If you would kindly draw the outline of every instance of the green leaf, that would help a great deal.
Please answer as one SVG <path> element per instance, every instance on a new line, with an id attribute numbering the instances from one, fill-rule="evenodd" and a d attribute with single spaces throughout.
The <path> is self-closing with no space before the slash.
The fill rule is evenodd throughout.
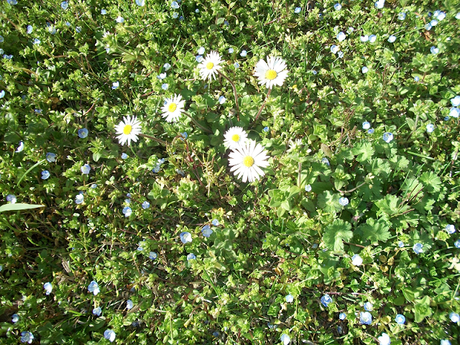
<path id="1" fill-rule="evenodd" d="M 357 229 L 356 232 L 360 235 L 363 240 L 367 240 L 372 242 L 383 241 L 387 241 L 391 235 L 389 231 L 390 227 L 390 223 L 383 219 L 375 220 L 371 218 L 368 218 L 365 224 L 361 224 Z"/>
<path id="2" fill-rule="evenodd" d="M 327 226 L 324 233 L 323 237 L 323 241 L 325 242 L 327 248 L 331 249 L 334 251 L 343 251 L 343 241 L 349 241 L 353 237 L 353 233 L 351 230 L 351 225 L 348 223 L 340 219 L 336 219 L 334 222 Z"/>
<path id="3" fill-rule="evenodd" d="M 357 156 L 357 160 L 358 162 L 362 162 L 370 160 L 374 154 L 374 150 L 371 143 L 367 142 L 362 142 L 357 144 L 356 144 L 352 150 L 353 154 Z"/>
<path id="4" fill-rule="evenodd" d="M 425 172 L 421 175 L 420 179 L 425 186 L 426 186 L 428 191 L 431 192 L 439 192 L 441 189 L 441 184 L 442 184 L 440 179 L 435 173 L 431 172 Z"/>
<path id="5" fill-rule="evenodd" d="M 432 310 L 430 306 L 430 298 L 429 296 L 425 296 L 424 298 L 414 301 L 416 302 L 414 310 L 415 310 L 415 322 L 419 323 L 422 322 L 425 317 L 428 317 L 432 315 Z"/>
<path id="6" fill-rule="evenodd" d="M 6 204 L 1 206 L 0 209 L 0 214 L 1 212 L 12 211 L 16 211 L 23 210 L 32 209 L 44 207 L 46 206 L 42 205 L 32 204 L 20 203 L 16 203 L 14 204 Z"/>

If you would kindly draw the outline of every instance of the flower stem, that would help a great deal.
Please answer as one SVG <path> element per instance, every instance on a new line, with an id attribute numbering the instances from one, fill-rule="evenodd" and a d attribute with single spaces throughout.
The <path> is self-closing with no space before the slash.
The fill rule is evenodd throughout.
<path id="1" fill-rule="evenodd" d="M 238 98 L 236 88 L 233 82 L 227 76 L 223 74 L 219 71 L 217 71 L 219 75 L 225 78 L 231 84 L 233 91 L 235 100 L 235 104 L 237 111 L 237 117 L 238 121 L 240 120 L 239 116 L 240 112 L 238 102 Z"/>
<path id="2" fill-rule="evenodd" d="M 191 119 L 193 123 L 204 131 L 208 133 L 212 134 L 212 131 L 209 129 L 199 124 L 188 112 L 184 111 L 182 112 Z"/>
<path id="3" fill-rule="evenodd" d="M 254 125 L 257 121 L 261 113 L 264 108 L 267 101 L 270 95 L 272 89 L 270 87 L 269 90 L 265 99 L 259 111 L 256 116 L 255 120 L 254 120 L 252 125 Z"/>
<path id="4" fill-rule="evenodd" d="M 162 140 L 146 134 L 141 134 L 143 133 L 139 134 L 139 136 L 143 137 L 148 138 L 164 145 L 165 146 L 169 145 L 168 144 L 168 143 Z"/>

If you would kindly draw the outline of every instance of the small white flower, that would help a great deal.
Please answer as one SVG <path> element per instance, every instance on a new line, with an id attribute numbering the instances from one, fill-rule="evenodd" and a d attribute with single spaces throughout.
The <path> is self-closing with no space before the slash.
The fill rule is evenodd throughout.
<path id="1" fill-rule="evenodd" d="M 119 15 L 116 19 L 116 22 L 119 23 L 123 23 L 124 22 L 124 18 L 120 16 Z"/>
<path id="2" fill-rule="evenodd" d="M 369 38 L 369 42 L 374 43 L 376 40 L 377 36 L 375 35 L 370 35 Z"/>
<path id="3" fill-rule="evenodd" d="M 286 302 L 288 303 L 292 303 L 294 299 L 292 295 L 290 294 L 288 294 L 285 298 Z"/>
<path id="4" fill-rule="evenodd" d="M 375 7 L 378 9 L 382 9 L 384 7 L 385 1 L 386 0 L 377 0 L 379 1 L 375 2 Z"/>
<path id="5" fill-rule="evenodd" d="M 432 133 L 434 131 L 435 127 L 433 124 L 428 124 L 426 127 L 426 128 L 427 133 Z"/>
<path id="6" fill-rule="evenodd" d="M 290 342 L 290 337 L 286 334 L 282 334 L 280 338 L 280 339 L 283 344 L 284 345 L 288 345 Z"/>
<path id="7" fill-rule="evenodd" d="M 48 283 L 45 283 L 43 287 L 45 291 L 46 295 L 49 295 L 52 291 L 53 288 L 51 283 L 50 282 L 46 282 Z"/>
<path id="8" fill-rule="evenodd" d="M 456 229 L 454 225 L 450 224 L 448 224 L 445 229 L 446 229 L 446 231 L 450 234 L 452 234 L 456 232 Z"/>
<path id="9" fill-rule="evenodd" d="M 453 107 L 457 107 L 460 106 L 460 96 L 456 95 L 455 97 L 450 100 Z"/>
<path id="10" fill-rule="evenodd" d="M 137 118 L 133 116 L 133 117 L 128 116 L 123 118 L 125 119 L 118 124 L 115 128 L 118 140 L 121 145 L 127 144 L 129 147 L 131 140 L 135 143 L 138 139 L 138 135 L 141 134 L 141 126 L 140 122 Z"/>
<path id="11" fill-rule="evenodd" d="M 379 344 L 380 345 L 390 345 L 391 341 L 390 338 L 387 333 L 382 333 L 382 335 L 378 338 Z"/>
<path id="12" fill-rule="evenodd" d="M 367 42 L 369 39 L 368 35 L 364 35 L 360 37 L 361 42 Z"/>
<path id="13" fill-rule="evenodd" d="M 215 79 L 218 72 L 222 67 L 220 64 L 223 62 L 220 56 L 217 52 L 213 51 L 211 51 L 198 66 L 200 74 L 203 80 L 210 79 Z"/>
<path id="14" fill-rule="evenodd" d="M 354 254 L 356 255 L 353 255 L 352 259 L 352 263 L 354 266 L 358 266 L 362 265 L 363 261 L 359 254 Z"/>
<path id="15" fill-rule="evenodd" d="M 199 55 L 203 55 L 205 51 L 205 48 L 204 47 L 200 47 L 197 52 L 198 52 Z"/>
<path id="16" fill-rule="evenodd" d="M 264 85 L 270 89 L 275 85 L 282 86 L 288 74 L 288 70 L 286 70 L 286 64 L 284 60 L 278 57 L 271 57 L 271 56 L 267 58 L 267 62 L 261 59 L 256 65 L 254 74 L 259 80 L 259 84 Z"/>
<path id="17" fill-rule="evenodd" d="M 107 329 L 104 333 L 104 338 L 110 341 L 111 342 L 113 342 L 115 340 L 116 336 L 115 332 L 113 330 Z"/>
<path id="18" fill-rule="evenodd" d="M 252 182 L 260 178 L 264 173 L 261 167 L 266 167 L 269 165 L 268 156 L 262 145 L 256 143 L 255 141 L 250 140 L 230 153 L 229 158 L 229 163 L 231 170 L 238 178 L 242 178 L 242 182 Z"/>
<path id="19" fill-rule="evenodd" d="M 341 32 L 339 33 L 338 33 L 336 37 L 339 42 L 341 42 L 345 40 L 346 38 L 346 34 L 342 32 Z"/>
<path id="20" fill-rule="evenodd" d="M 332 45 L 330 49 L 333 54 L 335 54 L 341 49 L 336 45 Z"/>
<path id="21" fill-rule="evenodd" d="M 163 107 L 162 108 L 163 116 L 167 122 L 174 122 L 180 117 L 183 110 L 185 104 L 185 100 L 182 100 L 182 96 L 180 95 L 175 95 L 171 97 L 166 99 Z"/>
<path id="22" fill-rule="evenodd" d="M 334 9 L 337 11 L 341 10 L 342 7 L 340 3 L 336 3 L 334 6 Z"/>
<path id="23" fill-rule="evenodd" d="M 247 134 L 242 127 L 231 127 L 224 135 L 224 144 L 227 148 L 234 149 L 241 146 L 246 140 L 247 138 Z"/>
<path id="24" fill-rule="evenodd" d="M 397 37 L 394 35 L 390 35 L 388 39 L 388 42 L 393 43 L 395 42 Z"/>

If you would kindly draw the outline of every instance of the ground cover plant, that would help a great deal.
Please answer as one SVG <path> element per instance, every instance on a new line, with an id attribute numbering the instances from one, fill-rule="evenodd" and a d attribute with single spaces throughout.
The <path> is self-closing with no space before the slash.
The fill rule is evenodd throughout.
<path id="1" fill-rule="evenodd" d="M 457 1 L 301 1 L 297 3 L 276 0 L 208 1 L 33 1 L 9 0 L 0 2 L 0 135 L 2 139 L 0 162 L 0 246 L 0 343 L 59 344 L 290 344 L 459 344 L 460 237 L 458 233 L 460 213 L 459 115 L 460 111 L 459 43 L 460 6 Z"/>

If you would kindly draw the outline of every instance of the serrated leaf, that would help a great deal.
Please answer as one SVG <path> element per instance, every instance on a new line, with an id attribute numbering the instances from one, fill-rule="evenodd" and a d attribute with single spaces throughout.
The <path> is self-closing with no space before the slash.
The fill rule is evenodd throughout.
<path id="1" fill-rule="evenodd" d="M 421 175 L 420 179 L 425 186 L 426 186 L 428 191 L 431 192 L 436 192 L 440 191 L 441 187 L 440 187 L 442 183 L 440 179 L 437 175 L 432 172 L 425 172 Z"/>
<path id="2" fill-rule="evenodd" d="M 12 211 L 18 211 L 22 210 L 33 209 L 42 207 L 46 207 L 43 205 L 32 204 L 20 203 L 16 203 L 14 204 L 6 204 L 1 206 L 0 209 L 0 214 L 1 212 Z"/>
<path id="3" fill-rule="evenodd" d="M 374 150 L 371 143 L 367 142 L 363 142 L 356 144 L 352 151 L 354 155 L 358 156 L 356 158 L 358 162 L 362 162 L 370 160 L 374 154 Z"/>
<path id="4" fill-rule="evenodd" d="M 327 226 L 324 233 L 323 238 L 324 243 L 325 243 L 327 248 L 331 249 L 334 251 L 343 251 L 343 241 L 349 241 L 353 237 L 353 233 L 351 230 L 351 225 L 348 223 L 340 219 L 336 219 L 334 222 Z"/>
<path id="5" fill-rule="evenodd" d="M 387 241 L 391 235 L 389 231 L 391 225 L 387 221 L 383 219 L 375 220 L 371 218 L 368 218 L 365 224 L 361 224 L 356 231 L 361 237 L 365 241 L 375 242 L 380 241 Z"/>

